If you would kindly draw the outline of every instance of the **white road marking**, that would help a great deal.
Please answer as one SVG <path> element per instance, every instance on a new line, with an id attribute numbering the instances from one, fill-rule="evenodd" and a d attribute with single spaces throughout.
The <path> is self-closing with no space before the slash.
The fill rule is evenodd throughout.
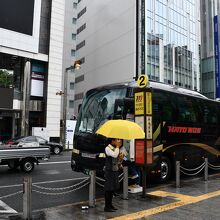
<path id="1" fill-rule="evenodd" d="M 39 164 L 41 165 L 45 165 L 56 164 L 60 164 L 71 163 L 71 161 L 66 161 L 52 162 L 41 162 L 41 160 Z M 7 167 L 9 166 L 7 165 L 0 165 L 0 166 Z"/>
<path id="2" fill-rule="evenodd" d="M 61 161 L 57 162 L 40 162 L 40 165 L 46 165 L 55 164 L 59 164 L 70 163 L 70 161 Z"/>
<path id="3" fill-rule="evenodd" d="M 44 174 L 52 175 L 56 174 L 60 174 L 61 172 L 62 171 L 54 170 L 46 170 L 41 172 Z"/>
<path id="4" fill-rule="evenodd" d="M 6 214 L 13 213 L 17 213 L 17 211 L 13 209 L 6 204 L 1 200 L 0 201 L 0 214 Z M 3 211 L 2 209 L 3 207 Z"/>

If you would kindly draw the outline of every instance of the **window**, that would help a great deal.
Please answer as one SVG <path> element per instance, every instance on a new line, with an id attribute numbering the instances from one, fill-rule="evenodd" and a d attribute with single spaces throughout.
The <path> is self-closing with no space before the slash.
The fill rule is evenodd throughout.
<path id="1" fill-rule="evenodd" d="M 78 20 L 76 18 L 72 18 L 72 24 L 76 24 L 76 20 Z"/>
<path id="2" fill-rule="evenodd" d="M 96 90 L 92 90 L 87 93 L 82 105 L 82 110 L 79 116 L 76 130 L 78 130 L 82 132 L 95 132 L 100 125 L 101 124 L 107 119 L 111 119 L 114 115 L 115 110 L 115 106 L 114 103 L 118 100 L 122 100 L 125 96 L 127 90 L 123 88 L 119 89 L 112 89 Z"/>
<path id="3" fill-rule="evenodd" d="M 83 41 L 76 45 L 76 50 L 80 50 L 79 49 L 85 46 L 85 40 L 83 40 Z"/>
<path id="4" fill-rule="evenodd" d="M 81 64 L 85 63 L 85 57 L 83 57 L 80 59 L 81 63 Z"/>
<path id="5" fill-rule="evenodd" d="M 74 82 L 70 82 L 70 90 L 74 90 Z"/>
<path id="6" fill-rule="evenodd" d="M 83 99 L 84 93 L 77 93 L 79 94 L 75 94 L 75 100 L 78 100 Z"/>
<path id="7" fill-rule="evenodd" d="M 74 100 L 69 100 L 69 108 L 74 108 Z"/>
<path id="8" fill-rule="evenodd" d="M 84 8 L 78 13 L 77 18 L 80 18 L 86 11 L 86 7 Z"/>
<path id="9" fill-rule="evenodd" d="M 71 51 L 71 56 L 75 56 L 76 54 L 76 52 L 73 48 Z"/>
<path id="10" fill-rule="evenodd" d="M 76 77 L 75 82 L 76 83 L 80 83 L 78 82 L 84 81 L 84 75 L 80 75 L 82 76 Z"/>
<path id="11" fill-rule="evenodd" d="M 199 108 L 197 108 L 196 99 L 191 98 L 186 96 L 179 96 L 177 97 L 178 109 L 178 121 L 183 122 L 199 122 L 199 114 L 200 116 Z"/>
<path id="12" fill-rule="evenodd" d="M 77 29 L 77 34 L 78 34 L 83 31 L 86 27 L 86 23 L 84 24 Z"/>
<path id="13" fill-rule="evenodd" d="M 76 9 L 77 7 L 77 3 L 74 2 L 73 4 L 73 8 Z"/>
<path id="14" fill-rule="evenodd" d="M 176 101 L 175 96 L 171 93 L 166 92 L 162 91 L 157 91 L 153 92 L 153 111 L 155 115 L 155 119 L 152 120 L 155 120 L 154 125 L 158 124 L 161 119 L 161 116 L 163 121 L 175 121 L 176 119 Z"/>
<path id="15" fill-rule="evenodd" d="M 72 32 L 72 40 L 76 40 L 76 34 L 73 34 Z"/>
<path id="16" fill-rule="evenodd" d="M 204 123 L 215 124 L 219 124 L 219 112 L 218 108 L 215 104 L 215 103 L 203 101 L 203 117 Z"/>
<path id="17" fill-rule="evenodd" d="M 25 143 L 34 142 L 36 142 L 36 138 L 34 136 L 30 136 L 28 137 L 27 137 L 22 140 L 21 141 Z"/>
<path id="18" fill-rule="evenodd" d="M 36 138 L 38 143 L 41 144 L 46 144 L 47 142 L 48 141 L 42 138 L 37 136 Z"/>

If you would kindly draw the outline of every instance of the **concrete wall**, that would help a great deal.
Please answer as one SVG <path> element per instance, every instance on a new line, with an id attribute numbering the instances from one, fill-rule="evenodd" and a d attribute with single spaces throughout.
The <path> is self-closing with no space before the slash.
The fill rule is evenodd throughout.
<path id="1" fill-rule="evenodd" d="M 77 29 L 86 22 L 86 29 L 77 35 L 77 44 L 84 40 L 86 45 L 77 51 L 77 60 L 85 56 L 85 63 L 81 65 L 81 69 L 77 72 L 76 76 L 84 75 L 84 80 L 76 84 L 76 95 L 94 87 L 115 82 L 131 80 L 135 74 L 134 63 L 135 65 L 135 1 L 131 0 L 106 0 L 102 1 L 98 0 L 83 0 L 78 5 L 78 14 L 86 6 L 86 12 L 77 21 Z M 82 101 L 80 100 L 75 100 L 76 106 Z"/>
<path id="2" fill-rule="evenodd" d="M 51 15 L 50 38 L 49 54 L 48 75 L 48 82 L 47 105 L 47 118 L 46 127 L 48 128 L 50 137 L 60 137 L 60 117 L 61 101 L 61 97 L 56 95 L 57 90 L 61 90 L 62 76 L 62 67 L 63 45 L 64 23 L 64 16 L 65 0 L 53 0 L 52 3 Z"/>
<path id="3" fill-rule="evenodd" d="M 77 9 L 73 7 L 73 3 L 77 3 L 79 1 L 77 0 L 66 0 L 65 11 L 64 35 L 63 59 L 63 72 L 64 74 L 66 68 L 70 67 L 74 62 L 76 57 L 71 55 L 71 51 L 72 49 L 76 50 L 76 40 L 72 40 L 72 34 L 76 34 L 76 24 L 73 24 L 72 20 L 73 18 L 77 18 Z M 69 107 L 69 100 L 74 100 L 74 90 L 70 90 L 69 86 L 71 81 L 72 82 L 74 83 L 75 79 L 75 75 L 74 71 L 69 71 L 64 75 L 63 76 L 62 90 L 64 91 L 64 77 L 67 77 L 67 96 L 66 113 L 67 119 L 70 119 L 71 117 L 74 113 L 74 109 L 70 108 Z M 61 119 L 63 116 L 63 108 L 61 111 Z"/>

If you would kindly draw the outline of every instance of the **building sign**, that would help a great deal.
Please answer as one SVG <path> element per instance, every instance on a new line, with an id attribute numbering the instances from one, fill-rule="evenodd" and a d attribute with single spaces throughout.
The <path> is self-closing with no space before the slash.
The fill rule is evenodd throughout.
<path id="1" fill-rule="evenodd" d="M 219 51 L 219 35 L 218 24 L 219 26 L 218 20 L 218 16 L 214 16 L 214 42 L 215 58 L 215 75 L 216 81 L 215 79 L 216 87 L 216 97 L 214 98 L 220 98 L 220 84 L 219 86 L 220 80 L 220 68 Z"/>
<path id="2" fill-rule="evenodd" d="M 0 45 L 3 46 L 30 52 L 37 53 L 39 52 L 39 43 L 40 25 L 41 11 L 42 13 L 41 6 L 41 1 L 43 2 L 43 0 L 2 0 L 0 2 Z M 50 10 L 46 7 L 44 7 L 46 12 Z M 44 18 L 44 11 L 43 16 Z"/>
<path id="3" fill-rule="evenodd" d="M 45 77 L 46 70 L 45 69 L 45 64 L 43 63 L 37 62 L 33 62 L 32 65 L 31 86 L 31 96 L 43 97 L 43 93 Z"/>
<path id="4" fill-rule="evenodd" d="M 34 7 L 34 0 L 1 0 L 0 6 L 0 27 L 6 29 L 25 34 L 30 35 L 32 35 L 33 27 Z"/>
<path id="5" fill-rule="evenodd" d="M 66 136 L 65 145 L 67 145 L 71 150 L 73 147 L 73 141 L 75 128 L 76 124 L 76 120 L 66 120 Z"/>

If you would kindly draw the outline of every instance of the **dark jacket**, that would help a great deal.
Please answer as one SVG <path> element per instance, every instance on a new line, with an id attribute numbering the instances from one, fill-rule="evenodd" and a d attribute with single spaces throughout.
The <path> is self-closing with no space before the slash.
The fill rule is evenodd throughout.
<path id="1" fill-rule="evenodd" d="M 106 155 L 105 168 L 105 187 L 104 187 L 106 191 L 114 191 L 118 189 L 119 187 L 118 169 L 118 165 L 119 163 L 118 158 L 114 158 L 110 156 Z M 114 147 L 110 145 L 111 149 L 114 151 Z"/>

